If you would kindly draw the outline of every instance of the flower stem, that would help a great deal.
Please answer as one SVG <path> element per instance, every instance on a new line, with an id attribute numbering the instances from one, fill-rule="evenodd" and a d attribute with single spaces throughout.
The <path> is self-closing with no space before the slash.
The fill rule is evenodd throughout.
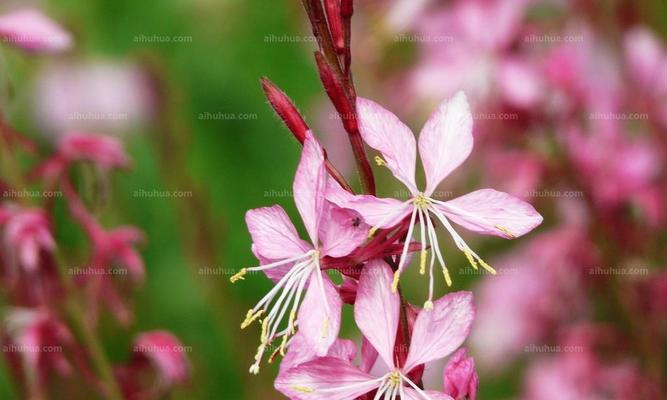
<path id="1" fill-rule="evenodd" d="M 94 332 L 86 321 L 72 281 L 64 266 L 60 253 L 56 250 L 54 253 L 55 261 L 61 282 L 65 290 L 67 296 L 64 304 L 64 310 L 69 324 L 85 349 L 86 349 L 93 367 L 102 383 L 105 398 L 109 400 L 122 400 L 123 397 L 115 379 L 111 365 L 105 354 L 101 344 Z"/>

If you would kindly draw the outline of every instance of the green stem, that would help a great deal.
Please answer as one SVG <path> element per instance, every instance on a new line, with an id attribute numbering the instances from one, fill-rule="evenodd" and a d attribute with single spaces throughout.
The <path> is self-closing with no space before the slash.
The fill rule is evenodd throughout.
<path id="1" fill-rule="evenodd" d="M 107 357 L 99 340 L 90 326 L 86 321 L 83 310 L 80 302 L 76 295 L 76 291 L 70 276 L 57 249 L 54 256 L 60 279 L 67 295 L 64 305 L 64 310 L 69 324 L 85 349 L 87 350 L 91 362 L 97 374 L 98 378 L 102 381 L 104 394 L 107 400 L 123 400 L 123 397 L 115 379 L 111 365 Z"/>

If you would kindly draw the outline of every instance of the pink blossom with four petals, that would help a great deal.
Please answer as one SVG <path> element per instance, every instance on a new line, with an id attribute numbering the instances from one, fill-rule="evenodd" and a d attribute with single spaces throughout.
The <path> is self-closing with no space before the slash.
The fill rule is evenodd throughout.
<path id="1" fill-rule="evenodd" d="M 297 324 L 304 338 L 319 356 L 325 355 L 337 337 L 340 326 L 342 301 L 335 287 L 321 267 L 321 259 L 326 256 L 339 257 L 346 256 L 367 238 L 368 229 L 366 225 L 357 223 L 359 215 L 349 210 L 341 209 L 325 200 L 328 177 L 323 150 L 309 131 L 305 139 L 303 153 L 295 176 L 293 188 L 295 203 L 304 223 L 310 242 L 301 239 L 285 211 L 278 205 L 250 210 L 246 215 L 246 221 L 253 240 L 252 250 L 261 262 L 259 267 L 244 268 L 231 279 L 232 283 L 242 278 L 249 272 L 262 271 L 277 284 L 248 312 L 242 328 L 261 318 L 262 331 L 260 345 L 250 372 L 258 373 L 260 363 L 267 346 L 279 337 L 283 340 L 277 351 L 284 355 L 289 337 L 296 333 Z M 279 329 L 286 316 L 288 321 L 286 327 Z"/>
<path id="2" fill-rule="evenodd" d="M 356 196 L 338 189 L 328 194 L 330 200 L 340 206 L 356 210 L 373 229 L 394 227 L 409 216 L 409 228 L 392 287 L 393 291 L 397 290 L 398 280 L 406 264 L 409 243 L 418 220 L 421 230 L 421 242 L 420 273 L 425 274 L 428 245 L 432 250 L 429 271 L 429 295 L 425 307 L 431 307 L 433 296 L 433 268 L 437 257 L 448 285 L 451 285 L 451 279 L 439 246 L 432 216 L 448 231 L 457 246 L 466 256 L 475 269 L 479 264 L 491 273 L 496 272 L 474 252 L 452 226 L 451 221 L 473 232 L 513 239 L 530 231 L 542 222 L 542 217 L 531 205 L 506 193 L 490 189 L 482 189 L 448 201 L 435 200 L 432 196 L 438 185 L 467 158 L 473 147 L 472 125 L 473 121 L 465 95 L 460 92 L 449 100 L 443 102 L 427 122 L 420 133 L 418 146 L 427 181 L 425 190 L 418 189 L 415 179 L 417 145 L 412 131 L 392 113 L 370 100 L 359 98 L 357 104 L 361 134 L 367 144 L 380 152 L 384 158 L 376 157 L 377 163 L 385 166 L 410 190 L 411 196 L 407 201 L 363 195 Z"/>
<path id="3" fill-rule="evenodd" d="M 471 292 L 459 292 L 448 294 L 435 301 L 432 309 L 420 311 L 415 321 L 407 358 L 403 365 L 396 365 L 394 350 L 400 315 L 400 297 L 390 290 L 392 282 L 392 271 L 384 261 L 377 260 L 367 264 L 361 274 L 354 312 L 355 320 L 365 338 L 378 353 L 384 374 L 372 374 L 355 366 L 349 361 L 334 357 L 321 357 L 294 367 L 280 374 L 275 383 L 277 389 L 293 400 L 344 400 L 353 399 L 377 390 L 375 398 L 395 399 L 399 394 L 401 399 L 427 400 L 452 399 L 442 392 L 423 390 L 408 377 L 409 373 L 419 366 L 448 356 L 462 344 L 469 332 L 474 316 Z"/>

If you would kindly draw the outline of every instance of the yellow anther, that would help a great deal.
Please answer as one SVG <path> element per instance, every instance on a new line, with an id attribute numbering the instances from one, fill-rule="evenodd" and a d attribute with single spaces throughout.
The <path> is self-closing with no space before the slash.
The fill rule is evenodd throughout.
<path id="1" fill-rule="evenodd" d="M 452 286 L 452 281 L 449 273 L 447 268 L 445 267 L 443 267 L 443 274 L 447 285 L 450 287 Z"/>
<path id="2" fill-rule="evenodd" d="M 414 199 L 414 204 L 419 208 L 424 210 L 425 209 L 431 204 L 431 200 L 426 196 L 422 194 L 418 194 Z"/>
<path id="3" fill-rule="evenodd" d="M 231 283 L 234 283 L 240 280 L 244 280 L 245 278 L 243 277 L 247 274 L 247 270 L 246 268 L 242 268 L 239 272 L 231 277 L 230 280 Z"/>
<path id="4" fill-rule="evenodd" d="M 326 317 L 323 323 L 321 330 L 321 338 L 324 339 L 328 337 L 329 329 L 329 317 Z"/>
<path id="5" fill-rule="evenodd" d="M 259 366 L 257 362 L 250 367 L 249 372 L 250 373 L 254 375 L 258 375 L 259 373 Z"/>
<path id="6" fill-rule="evenodd" d="M 389 383 L 390 381 L 391 386 L 395 387 L 401 384 L 401 377 L 400 372 L 396 371 L 395 371 L 391 373 L 390 373 L 388 377 Z"/>
<path id="7" fill-rule="evenodd" d="M 483 260 L 482 259 L 478 259 L 479 263 L 481 264 L 483 268 L 493 275 L 496 275 L 497 273 L 495 269 L 488 264 Z"/>
<path id="8" fill-rule="evenodd" d="M 506 228 L 500 225 L 495 225 L 495 229 L 496 228 L 505 234 L 508 238 L 512 239 L 516 239 L 516 236 L 510 231 Z"/>
<path id="9" fill-rule="evenodd" d="M 468 250 L 467 248 L 463 250 L 464 253 L 469 262 L 476 271 L 478 269 L 478 265 L 469 249 Z"/>
<path id="10" fill-rule="evenodd" d="M 259 310 L 255 313 L 254 314 L 252 309 L 247 312 L 247 314 L 245 320 L 243 321 L 241 325 L 241 329 L 245 329 L 246 328 L 250 325 L 259 317 L 263 314 L 265 310 Z"/>
<path id="11" fill-rule="evenodd" d="M 379 156 L 375 156 L 374 159 L 377 165 L 380 166 L 387 166 L 386 161 Z"/>
<path id="12" fill-rule="evenodd" d="M 419 273 L 422 275 L 424 275 L 426 271 L 426 263 L 428 251 L 427 249 L 422 249 L 420 255 L 420 268 Z"/>
<path id="13" fill-rule="evenodd" d="M 377 227 L 373 227 L 369 230 L 368 235 L 369 240 L 371 238 L 372 238 L 379 228 Z"/>
<path id="14" fill-rule="evenodd" d="M 425 309 L 423 310 L 429 311 L 433 309 L 433 302 L 429 300 L 425 302 L 423 308 Z"/>
<path id="15" fill-rule="evenodd" d="M 261 342 L 264 344 L 268 343 L 268 330 L 269 318 L 265 318 L 262 322 L 262 326 L 260 338 L 261 338 Z"/>
<path id="16" fill-rule="evenodd" d="M 292 389 L 299 392 L 306 393 L 310 393 L 314 392 L 314 389 L 309 387 L 303 386 L 298 386 L 294 385 L 296 386 L 291 386 Z"/>
<path id="17" fill-rule="evenodd" d="M 391 287 L 392 293 L 397 293 L 400 276 L 400 271 L 395 271 L 392 284 L 392 289 Z"/>
<path id="18" fill-rule="evenodd" d="M 265 350 L 266 346 L 263 342 L 258 348 L 257 352 L 254 358 L 255 359 L 255 363 L 249 368 L 249 372 L 252 374 L 257 375 L 259 372 L 259 366 L 261 359 L 262 356 Z"/>
<path id="19" fill-rule="evenodd" d="M 288 334 L 284 335 L 282 339 L 281 344 L 279 347 L 280 354 L 283 358 L 285 356 L 286 352 L 286 346 L 288 338 Z"/>
<path id="20" fill-rule="evenodd" d="M 292 335 L 296 333 L 296 329 L 295 324 L 296 314 L 295 310 L 292 310 L 290 313 L 288 322 L 288 326 L 292 329 L 289 330 Z"/>

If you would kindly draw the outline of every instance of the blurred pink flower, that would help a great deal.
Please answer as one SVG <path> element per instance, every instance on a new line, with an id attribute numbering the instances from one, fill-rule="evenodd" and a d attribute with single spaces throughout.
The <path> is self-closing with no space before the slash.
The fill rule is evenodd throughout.
<path id="1" fill-rule="evenodd" d="M 444 392 L 449 395 L 455 400 L 476 400 L 477 396 L 477 391 L 479 383 L 479 378 L 475 370 L 475 365 L 474 360 L 466 355 L 466 348 L 461 348 L 450 357 L 444 370 L 443 376 L 444 386 Z"/>
<path id="2" fill-rule="evenodd" d="M 30 272 L 34 272 L 38 269 L 42 252 L 50 253 L 55 249 L 56 245 L 50 231 L 50 225 L 47 216 L 42 210 L 36 209 L 20 209 L 18 208 L 10 209 L 3 207 L 8 213 L 4 222 L 4 242 L 7 253 L 11 258 L 8 263 L 20 266 Z"/>
<path id="3" fill-rule="evenodd" d="M 58 146 L 56 154 L 36 168 L 35 174 L 46 179 L 48 181 L 55 181 L 62 177 L 66 170 L 72 163 L 79 162 L 90 162 L 102 170 L 106 170 L 116 168 L 126 168 L 130 166 L 130 160 L 123 148 L 122 142 L 118 139 L 114 137 L 87 133 L 71 132 L 59 139 Z"/>
<path id="4" fill-rule="evenodd" d="M 386 399 L 394 399 L 399 395 L 404 399 L 452 399 L 444 393 L 420 389 L 408 376 L 412 370 L 419 366 L 447 356 L 460 346 L 468 335 L 474 316 L 471 292 L 452 293 L 436 300 L 432 309 L 420 311 L 414 325 L 408 354 L 404 365 L 397 365 L 394 356 L 394 348 L 399 321 L 400 296 L 391 292 L 392 271 L 384 261 L 373 261 L 362 270 L 354 312 L 356 322 L 364 336 L 377 351 L 385 366 L 381 376 L 374 376 L 342 359 L 330 357 L 318 358 L 300 365 L 280 374 L 275 383 L 275 388 L 293 400 L 310 399 L 346 400 L 352 399 L 377 390 L 376 399 L 384 394 Z"/>
<path id="5" fill-rule="evenodd" d="M 74 339 L 66 325 L 50 312 L 44 309 L 9 308 L 4 319 L 3 328 L 7 335 L 7 339 L 3 346 L 3 351 L 12 361 L 16 362 L 21 366 L 16 371 L 22 371 L 28 388 L 34 398 L 39 398 L 46 387 L 51 373 L 55 372 L 63 377 L 72 374 L 72 366 L 67 358 L 66 350 L 71 350 L 75 345 Z"/>
<path id="6" fill-rule="evenodd" d="M 578 400 L 582 399 L 595 400 L 616 399 L 620 400 L 643 399 L 653 399 L 658 398 L 654 387 L 633 362 L 620 362 L 608 364 L 604 364 L 584 345 L 575 351 L 563 352 L 551 357 L 544 357 L 534 362 L 529 366 L 524 384 L 524 400 Z"/>
<path id="7" fill-rule="evenodd" d="M 153 116 L 155 105 L 155 95 L 145 72 L 139 66 L 122 62 L 104 61 L 96 61 L 83 64 L 59 63 L 46 68 L 38 79 L 34 88 L 35 117 L 45 131 L 57 137 L 65 132 L 80 131 L 107 132 L 117 134 L 126 133 L 148 121 Z"/>
<path id="8" fill-rule="evenodd" d="M 542 222 L 542 217 L 531 205 L 506 193 L 488 189 L 478 190 L 449 201 L 436 200 L 432 197 L 439 184 L 469 156 L 473 147 L 472 118 L 465 94 L 459 92 L 449 100 L 443 101 L 424 126 L 419 136 L 419 151 L 426 176 L 426 190 L 417 189 L 415 178 L 417 143 L 411 130 L 392 113 L 370 100 L 357 98 L 357 107 L 361 135 L 367 144 L 381 153 L 384 158 L 376 157 L 377 164 L 386 166 L 398 180 L 406 186 L 410 193 L 410 198 L 406 201 L 390 198 L 379 198 L 368 195 L 353 195 L 340 189 L 330 193 L 328 198 L 339 206 L 356 210 L 374 230 L 392 228 L 409 218 L 407 237 L 395 274 L 392 290 L 396 290 L 399 278 L 405 267 L 411 238 L 418 222 L 421 227 L 421 244 L 420 273 L 426 273 L 426 254 L 429 244 L 432 251 L 429 272 L 429 292 L 425 307 L 430 307 L 433 297 L 433 268 L 437 257 L 447 283 L 451 286 L 451 279 L 440 250 L 432 216 L 443 225 L 474 268 L 480 265 L 490 272 L 495 273 L 466 243 L 453 227 L 450 220 L 473 232 L 513 239 L 528 233 Z"/>
<path id="9" fill-rule="evenodd" d="M 541 97 L 542 80 L 539 70 L 527 51 L 517 52 L 511 49 L 511 45 L 518 37 L 522 27 L 521 22 L 529 1 L 525 0 L 458 0 L 443 11 L 438 11 L 422 16 L 420 22 L 416 24 L 422 46 L 421 57 L 416 68 L 410 75 L 411 85 L 418 97 L 429 100 L 452 96 L 456 91 L 462 90 L 469 94 L 475 109 L 491 101 L 497 95 L 514 107 L 531 108 Z"/>
<path id="10" fill-rule="evenodd" d="M 188 347 L 183 345 L 174 335 L 166 331 L 151 331 L 140 334 L 135 338 L 133 346 L 133 355 L 128 364 L 116 367 L 115 372 L 120 382 L 125 397 L 129 400 L 158 399 L 162 398 L 176 385 L 185 383 L 189 379 L 190 371 L 189 361 L 186 354 Z M 140 379 L 147 373 L 152 379 L 147 381 Z"/>
<path id="11" fill-rule="evenodd" d="M 39 53 L 55 53 L 67 50 L 72 47 L 73 40 L 70 34 L 40 11 L 36 9 L 21 9 L 0 15 L 0 37 L 4 43 L 10 44 L 25 51 Z"/>
<path id="12" fill-rule="evenodd" d="M 645 27 L 636 27 L 626 32 L 624 40 L 625 60 L 629 70 L 630 76 L 637 85 L 643 99 L 649 102 L 648 106 L 655 113 L 662 124 L 667 124 L 667 50 L 655 34 Z"/>
<path id="13" fill-rule="evenodd" d="M 581 309 L 580 275 L 583 265 L 593 265 L 594 256 L 591 247 L 583 233 L 581 226 L 573 225 L 543 233 L 536 237 L 496 263 L 499 272 L 499 276 L 481 281 L 478 293 L 479 304 L 476 324 L 471 337 L 471 344 L 481 367 L 490 371 L 505 367 L 524 351 L 525 346 L 543 342 L 553 325 L 574 316 L 576 310 Z"/>
<path id="14" fill-rule="evenodd" d="M 336 339 L 340 326 L 342 302 L 336 288 L 321 267 L 321 259 L 326 256 L 337 257 L 346 256 L 367 238 L 368 226 L 354 222 L 359 217 L 351 211 L 338 208 L 326 201 L 324 197 L 328 179 L 323 150 L 309 130 L 305 137 L 304 147 L 293 185 L 294 200 L 309 237 L 310 243 L 299 238 L 296 229 L 283 209 L 279 205 L 251 210 L 246 213 L 246 221 L 253 240 L 252 250 L 262 264 L 258 267 L 244 268 L 231 278 L 232 282 L 242 279 L 249 272 L 262 271 L 276 283 L 270 292 L 248 312 L 242 328 L 246 327 L 263 315 L 261 342 L 250 372 L 258 373 L 261 360 L 266 348 L 274 339 L 283 337 L 279 352 L 284 353 L 290 336 L 296 333 L 296 326 L 318 355 L 325 355 Z M 291 303 L 286 329 L 278 331 Z M 300 304 L 304 290 L 305 296 Z"/>
<path id="15" fill-rule="evenodd" d="M 580 173 L 580 177 L 590 190 L 593 198 L 600 206 L 614 206 L 627 201 L 651 186 L 661 167 L 659 155 L 654 145 L 647 141 L 640 138 L 632 140 L 626 137 L 620 132 L 621 128 L 617 123 L 608 123 L 607 128 L 584 134 L 580 128 L 573 127 L 567 133 L 565 138 L 570 157 Z"/>

